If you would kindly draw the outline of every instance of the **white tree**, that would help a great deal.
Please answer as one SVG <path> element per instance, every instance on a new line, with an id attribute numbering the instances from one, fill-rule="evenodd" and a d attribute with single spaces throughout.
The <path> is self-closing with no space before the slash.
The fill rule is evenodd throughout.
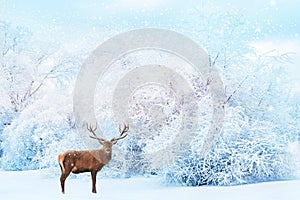
<path id="1" fill-rule="evenodd" d="M 211 55 L 216 55 L 216 62 L 221 72 L 225 84 L 226 98 L 225 106 L 226 110 L 226 116 L 221 137 L 208 155 L 204 158 L 199 157 L 203 139 L 196 139 L 186 154 L 177 160 L 175 164 L 166 170 L 166 179 L 168 183 L 173 183 L 196 186 L 205 184 L 228 185 L 274 180 L 293 177 L 295 172 L 294 163 L 291 159 L 291 154 L 288 150 L 291 144 L 299 142 L 299 98 L 293 93 L 285 67 L 292 59 L 292 55 L 284 52 L 274 56 L 268 52 L 258 56 L 250 43 L 256 41 L 264 35 L 258 31 L 260 23 L 251 23 L 238 12 L 227 12 L 215 11 L 204 6 L 197 13 L 201 20 L 196 29 L 200 30 L 199 41 L 201 41 Z M 200 130 L 199 134 L 206 134 Z"/>
<path id="2" fill-rule="evenodd" d="M 15 134 L 10 131 L 12 122 L 19 123 L 25 123 L 20 121 L 19 115 L 29 106 L 33 105 L 38 100 L 52 93 L 55 97 L 55 89 L 59 90 L 65 89 L 67 93 L 70 89 L 70 84 L 74 83 L 76 74 L 82 61 L 82 52 L 76 53 L 69 50 L 65 47 L 59 48 L 53 45 L 49 44 L 45 46 L 33 40 L 29 30 L 23 27 L 14 27 L 9 24 L 4 22 L 0 22 L 0 54 L 0 80 L 1 88 L 0 93 L 3 98 L 1 98 L 0 111 L 0 157 L 4 154 L 9 153 L 4 151 L 10 151 L 7 148 L 12 144 L 1 144 L 2 141 L 8 142 L 10 137 L 7 133 Z M 36 128 L 28 127 L 23 130 L 19 129 L 20 133 L 25 135 Z M 40 149 L 30 149 L 35 156 L 37 151 L 42 151 L 43 146 L 39 146 Z M 66 113 L 65 115 L 66 119 L 70 113 Z M 30 156 L 24 153 L 23 157 Z M 7 132 L 2 135 L 3 130 Z M 26 137 L 20 135 L 21 138 Z"/>

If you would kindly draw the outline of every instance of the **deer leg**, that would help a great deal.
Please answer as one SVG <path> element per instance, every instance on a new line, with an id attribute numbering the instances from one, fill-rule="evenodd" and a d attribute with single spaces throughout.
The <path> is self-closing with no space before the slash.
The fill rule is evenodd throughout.
<path id="1" fill-rule="evenodd" d="M 97 193 L 96 190 L 96 179 L 97 171 L 91 171 L 92 181 L 92 191 L 93 193 Z"/>
<path id="2" fill-rule="evenodd" d="M 65 181 L 68 176 L 69 176 L 70 172 L 69 170 L 67 173 L 62 173 L 60 179 L 61 185 L 62 193 L 65 193 Z"/>
<path id="3" fill-rule="evenodd" d="M 64 190 L 65 181 L 66 177 L 63 173 L 60 178 L 61 186 L 62 193 L 65 193 Z"/>

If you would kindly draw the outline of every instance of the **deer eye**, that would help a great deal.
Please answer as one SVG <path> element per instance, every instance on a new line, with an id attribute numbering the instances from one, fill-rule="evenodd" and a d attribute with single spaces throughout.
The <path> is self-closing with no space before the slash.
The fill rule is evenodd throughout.
<path id="1" fill-rule="evenodd" d="M 110 153 L 111 150 L 108 148 L 107 148 L 104 150 L 108 153 Z"/>

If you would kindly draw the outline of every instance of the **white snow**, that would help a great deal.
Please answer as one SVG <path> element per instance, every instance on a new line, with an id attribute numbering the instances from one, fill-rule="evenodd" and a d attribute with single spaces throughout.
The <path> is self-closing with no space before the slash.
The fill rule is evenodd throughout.
<path id="1" fill-rule="evenodd" d="M 0 171 L 0 198 L 3 199 L 41 200 L 66 199 L 78 200 L 87 199 L 104 199 L 113 200 L 118 199 L 127 200 L 170 199 L 174 200 L 179 199 L 181 200 L 186 199 L 192 200 L 207 199 L 238 200 L 242 199 L 245 200 L 249 199 L 262 200 L 294 200 L 299 199 L 300 193 L 300 180 L 296 180 L 275 182 L 271 182 L 247 185 L 226 187 L 207 186 L 197 187 L 192 187 L 164 186 L 158 177 L 143 178 L 119 179 L 97 179 L 97 194 L 91 193 L 91 182 L 90 178 L 82 177 L 75 179 L 66 179 L 66 194 L 62 194 L 60 190 L 59 177 L 55 178 L 45 178 L 42 171 L 26 171 L 18 172 Z"/>

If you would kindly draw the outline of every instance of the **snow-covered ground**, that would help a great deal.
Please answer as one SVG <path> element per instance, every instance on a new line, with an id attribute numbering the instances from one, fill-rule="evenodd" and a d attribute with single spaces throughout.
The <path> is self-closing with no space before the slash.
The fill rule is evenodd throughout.
<path id="1" fill-rule="evenodd" d="M 1 200 L 13 199 L 32 200 L 38 199 L 39 200 L 70 199 L 74 200 L 79 199 L 102 199 L 115 200 L 113 199 L 123 200 L 127 199 L 129 200 L 166 199 L 179 200 L 188 199 L 220 199 L 224 200 L 228 199 L 233 200 L 249 199 L 254 200 L 294 200 L 299 199 L 300 193 L 300 180 L 276 182 L 271 182 L 247 185 L 228 187 L 214 187 L 210 186 L 196 187 L 168 187 L 161 184 L 160 179 L 156 177 L 146 178 L 116 179 L 102 179 L 98 178 L 97 183 L 98 194 L 91 193 L 91 180 L 85 177 L 74 179 L 67 179 L 66 184 L 66 194 L 61 194 L 60 189 L 59 178 L 46 178 L 41 171 L 30 171 L 16 172 L 0 171 L 0 196 Z"/>

